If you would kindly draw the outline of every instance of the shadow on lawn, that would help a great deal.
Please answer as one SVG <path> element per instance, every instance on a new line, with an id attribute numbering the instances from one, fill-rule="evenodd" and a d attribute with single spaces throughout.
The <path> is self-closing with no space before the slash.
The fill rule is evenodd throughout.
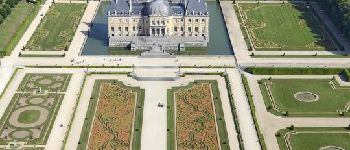
<path id="1" fill-rule="evenodd" d="M 329 51 L 335 54 L 340 54 L 336 52 L 339 50 L 341 50 L 337 48 L 336 43 L 332 41 L 332 37 L 328 36 L 325 28 L 327 28 L 325 24 L 324 24 L 322 20 L 319 20 L 318 15 L 317 17 L 318 14 L 312 10 L 313 8 L 308 6 L 306 3 L 295 3 L 291 2 L 292 6 L 297 10 L 302 13 L 302 16 L 299 16 L 299 19 L 301 19 L 305 20 L 305 23 L 313 34 L 314 34 L 314 38 L 316 39 L 315 44 L 325 47 L 326 51 Z"/>

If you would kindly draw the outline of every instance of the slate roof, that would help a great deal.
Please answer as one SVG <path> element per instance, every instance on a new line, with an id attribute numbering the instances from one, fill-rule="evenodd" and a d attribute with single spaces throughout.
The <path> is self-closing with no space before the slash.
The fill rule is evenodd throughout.
<path id="1" fill-rule="evenodd" d="M 152 15 L 153 10 L 149 10 L 153 7 L 151 7 L 152 2 L 138 2 L 135 0 L 133 0 L 131 9 L 132 8 L 131 12 L 129 12 L 130 7 L 129 2 L 129 0 L 111 0 L 109 10 L 108 8 L 107 15 L 110 16 L 129 16 L 136 15 L 147 16 Z M 185 0 L 182 1 L 184 2 L 169 2 L 169 6 L 165 6 L 159 5 L 155 7 L 162 7 L 158 9 L 163 10 L 167 10 L 163 7 L 170 7 L 169 11 L 170 10 L 168 15 L 176 16 L 208 16 L 209 14 L 205 0 L 186 0 L 187 4 L 186 9 L 184 3 Z M 156 1 L 163 1 L 161 0 L 153 0 Z M 185 13 L 187 9 L 187 13 L 185 15 Z M 164 15 L 167 15 L 165 12 Z"/>

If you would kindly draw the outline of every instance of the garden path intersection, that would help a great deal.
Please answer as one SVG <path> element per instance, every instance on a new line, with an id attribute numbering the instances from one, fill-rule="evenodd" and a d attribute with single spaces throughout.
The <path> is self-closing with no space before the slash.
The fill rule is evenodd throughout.
<path id="1" fill-rule="evenodd" d="M 144 90 L 144 100 L 142 118 L 142 129 L 139 148 L 143 150 L 165 150 L 169 144 L 168 107 L 161 108 L 157 107 L 158 102 L 167 106 L 168 90 L 174 87 L 182 87 L 198 80 L 214 80 L 218 82 L 219 96 L 222 104 L 223 118 L 226 128 L 229 148 L 234 150 L 238 149 L 257 150 L 261 148 L 257 130 L 242 80 L 242 75 L 246 76 L 254 100 L 257 122 L 264 137 L 267 149 L 276 150 L 280 148 L 275 135 L 279 130 L 293 125 L 297 127 L 347 127 L 350 123 L 349 118 L 339 117 L 285 117 L 277 116 L 267 111 L 258 81 L 262 79 L 267 79 L 272 76 L 273 79 L 332 79 L 334 75 L 309 76 L 305 75 L 253 75 L 242 70 L 248 67 L 327 68 L 350 68 L 350 58 L 346 57 L 334 58 L 262 58 L 250 57 L 251 53 L 248 49 L 235 11 L 231 1 L 221 1 L 220 4 L 232 47 L 235 56 L 185 56 L 145 58 L 134 56 L 118 56 L 112 55 L 90 56 L 80 55 L 85 42 L 93 20 L 98 9 L 100 2 L 96 1 L 88 1 L 84 15 L 83 14 L 71 43 L 67 51 L 48 52 L 47 56 L 59 53 L 64 53 L 65 57 L 20 57 L 23 48 L 28 42 L 52 4 L 52 0 L 48 0 L 42 5 L 38 14 L 13 51 L 11 55 L 0 59 L 0 109 L 0 115 L 1 119 L 9 113 L 21 115 L 20 109 L 7 110 L 12 104 L 16 94 L 26 94 L 19 92 L 23 80 L 30 74 L 54 76 L 58 74 L 70 75 L 65 90 L 59 91 L 53 87 L 54 91 L 44 90 L 44 99 L 49 94 L 63 94 L 55 109 L 40 107 L 41 114 L 35 123 L 49 122 L 53 126 L 44 127 L 46 136 L 44 141 L 32 144 L 27 141 L 26 147 L 40 147 L 44 149 L 55 150 L 65 149 L 70 150 L 91 142 L 88 135 L 85 143 L 81 141 L 84 123 L 87 119 L 87 115 L 90 111 L 89 106 L 96 81 L 100 79 L 105 79 L 122 82 L 124 86 L 137 87 Z M 55 0 L 55 3 L 85 3 L 81 1 L 65 1 Z M 348 82 L 341 82 L 337 75 L 335 79 L 345 86 L 349 86 Z M 18 120 L 9 120 L 14 124 L 26 124 Z M 37 96 L 43 93 L 33 91 L 31 96 Z M 7 145 L 0 139 L 0 148 Z M 39 107 L 34 104 L 26 108 L 33 111 L 32 107 Z M 3 128 L 0 123 L 0 138 L 4 138 L 1 132 Z M 255 3 L 251 1 L 240 1 L 237 3 Z M 17 133 L 19 138 L 27 129 Z M 281 3 L 274 1 L 265 1 L 262 3 Z M 263 56 L 267 53 L 281 53 L 279 52 L 261 52 Z M 50 118 L 52 122 L 45 120 L 40 117 Z M 313 52 L 304 52 L 306 56 Z M 91 131 L 96 127 L 92 126 Z M 216 124 L 216 129 L 220 125 Z"/>

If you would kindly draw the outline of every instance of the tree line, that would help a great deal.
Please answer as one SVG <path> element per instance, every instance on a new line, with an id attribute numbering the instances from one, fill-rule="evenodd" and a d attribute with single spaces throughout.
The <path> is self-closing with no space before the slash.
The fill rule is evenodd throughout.
<path id="1" fill-rule="evenodd" d="M 16 7 L 16 5 L 22 0 L 0 0 L 0 24 L 2 24 L 5 19 L 10 15 L 12 11 L 10 10 L 15 7 Z M 27 2 L 33 2 L 28 0 L 27 0 Z"/>
<path id="2" fill-rule="evenodd" d="M 18 4 L 20 0 L 6 0 L 4 4 L 4 1 L 2 0 L 0 0 L 0 25 L 11 13 L 11 8 L 13 8 Z"/>
<path id="3" fill-rule="evenodd" d="M 319 0 L 320 3 L 323 8 L 332 19 L 335 24 L 342 32 L 347 38 L 349 42 L 350 36 L 350 1 L 348 0 Z"/>

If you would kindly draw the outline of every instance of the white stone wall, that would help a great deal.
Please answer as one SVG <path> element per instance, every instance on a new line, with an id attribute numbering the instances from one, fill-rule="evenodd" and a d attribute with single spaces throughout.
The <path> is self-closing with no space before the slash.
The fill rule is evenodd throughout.
<path id="1" fill-rule="evenodd" d="M 139 16 L 123 17 L 117 16 L 119 17 L 108 17 L 108 33 L 109 37 L 113 37 L 117 36 L 121 37 L 126 36 L 152 36 L 152 29 L 160 29 L 160 32 L 162 31 L 165 32 L 164 36 L 202 36 L 208 37 L 209 27 L 209 17 L 207 16 L 148 16 Z M 163 36 L 161 33 L 160 34 L 156 33 L 156 36 Z"/>

